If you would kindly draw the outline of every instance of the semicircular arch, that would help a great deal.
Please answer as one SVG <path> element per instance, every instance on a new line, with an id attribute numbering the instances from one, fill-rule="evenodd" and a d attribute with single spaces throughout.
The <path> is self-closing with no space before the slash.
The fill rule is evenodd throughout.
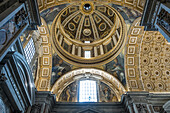
<path id="1" fill-rule="evenodd" d="M 65 88 L 69 85 L 75 81 L 79 79 L 84 78 L 86 77 L 86 73 L 89 74 L 89 77 L 95 78 L 105 83 L 106 84 L 113 90 L 119 101 L 121 100 L 121 95 L 126 93 L 126 89 L 125 88 L 122 84 L 117 78 L 110 74 L 102 70 L 97 69 L 93 68 L 84 68 L 80 69 L 77 69 L 69 72 L 64 75 L 57 80 L 53 86 L 51 90 L 52 93 L 55 94 L 56 94 L 56 101 L 58 101 L 58 100 L 60 96 L 60 95 Z"/>

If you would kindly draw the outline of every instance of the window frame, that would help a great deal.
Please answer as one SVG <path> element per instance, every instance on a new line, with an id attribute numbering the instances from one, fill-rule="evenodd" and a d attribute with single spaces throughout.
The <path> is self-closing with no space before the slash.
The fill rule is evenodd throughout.
<path id="1" fill-rule="evenodd" d="M 86 50 L 85 52 L 84 50 L 84 58 L 88 59 L 91 58 L 92 55 L 90 50 Z M 86 54 L 87 52 L 88 54 Z M 89 53 L 90 53 L 91 54 L 89 54 Z"/>
<path id="2" fill-rule="evenodd" d="M 28 63 L 29 64 L 31 64 L 32 60 L 34 57 L 36 53 L 36 50 L 34 41 L 32 37 L 28 40 L 28 41 L 24 48 L 23 48 L 26 60 Z"/>
<path id="3" fill-rule="evenodd" d="M 97 82 L 96 83 L 96 95 L 97 101 L 95 102 L 99 102 L 99 92 L 98 81 L 96 79 L 90 78 L 83 78 L 78 81 L 78 85 L 77 89 L 78 87 L 77 94 L 78 94 L 77 97 L 77 101 L 80 102 L 79 99 L 80 101 L 80 95 L 79 97 L 80 93 L 80 82 L 83 81 L 88 80 Z M 92 102 L 88 101 L 86 102 L 90 102 L 90 103 Z"/>

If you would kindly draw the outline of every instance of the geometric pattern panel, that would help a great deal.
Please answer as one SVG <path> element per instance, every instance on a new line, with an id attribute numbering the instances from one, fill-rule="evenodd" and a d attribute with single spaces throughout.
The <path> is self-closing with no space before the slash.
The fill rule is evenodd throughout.
<path id="1" fill-rule="evenodd" d="M 129 31 L 128 38 L 125 49 L 125 70 L 127 83 L 127 87 L 128 91 L 140 91 L 144 90 L 140 73 L 139 66 L 139 61 L 140 55 L 139 57 L 141 42 L 144 32 L 144 28 L 143 26 L 139 26 L 140 20 L 140 18 L 137 18 L 132 25 L 132 26 Z"/>
<path id="2" fill-rule="evenodd" d="M 38 26 L 38 30 L 40 34 L 41 47 L 40 52 L 39 59 L 38 70 L 37 68 L 38 72 L 36 79 L 35 84 L 35 85 L 38 91 L 49 91 L 50 89 L 50 85 L 52 66 L 52 54 L 51 43 L 49 39 L 49 32 L 47 28 L 46 22 L 41 18 L 41 22 L 44 24 L 39 27 Z"/>
<path id="3" fill-rule="evenodd" d="M 144 87 L 146 91 L 155 92 L 165 92 L 170 91 L 170 45 L 168 45 L 166 40 L 161 34 L 159 31 L 146 31 L 145 34 L 144 39 L 143 37 L 142 43 L 140 55 L 140 64 L 141 74 L 144 85 Z"/>

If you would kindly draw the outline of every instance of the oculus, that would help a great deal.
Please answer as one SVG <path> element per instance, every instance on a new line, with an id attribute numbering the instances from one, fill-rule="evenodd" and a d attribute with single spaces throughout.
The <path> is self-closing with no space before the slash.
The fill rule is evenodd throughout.
<path id="1" fill-rule="evenodd" d="M 91 5 L 89 3 L 85 3 L 87 4 L 84 4 L 84 8 L 87 12 L 88 11 L 91 9 Z"/>

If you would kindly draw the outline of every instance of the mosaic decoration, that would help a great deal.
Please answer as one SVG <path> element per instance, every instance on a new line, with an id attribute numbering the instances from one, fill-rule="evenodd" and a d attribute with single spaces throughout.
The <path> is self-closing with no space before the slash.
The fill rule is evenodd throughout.
<path id="1" fill-rule="evenodd" d="M 124 58 L 123 51 L 119 56 L 112 61 L 104 65 L 104 70 L 108 72 L 114 76 L 115 76 L 121 81 L 124 86 L 126 85 L 126 81 L 124 69 Z M 126 25 L 127 23 L 129 27 L 131 25 L 133 20 L 135 20 L 138 16 L 142 16 L 141 15 L 139 12 L 129 9 L 129 8 L 117 5 L 111 4 L 111 6 L 118 10 L 121 15 L 122 15 L 126 22 L 127 19 Z M 48 9 L 41 12 L 41 16 L 45 19 L 47 23 L 49 28 L 50 28 L 53 21 L 55 17 L 59 12 L 62 9 L 68 5 L 69 4 L 64 4 L 62 5 L 58 5 L 54 7 L 52 7 Z M 69 67 L 72 67 L 69 63 L 61 64 L 66 66 L 63 67 L 65 69 L 61 71 L 60 68 L 58 71 L 57 66 L 54 66 L 54 62 L 53 63 L 52 70 L 53 70 L 52 74 L 51 85 L 55 83 L 54 82 L 63 75 L 63 73 L 69 72 L 67 71 L 72 69 Z M 87 36 L 91 35 L 91 33 L 88 29 L 84 29 L 83 34 Z M 65 62 L 60 60 L 59 56 L 55 57 L 54 56 L 56 55 L 53 55 L 53 60 L 58 58 L 59 61 L 56 60 L 55 62 Z M 73 23 L 77 22 L 80 18 L 78 17 L 82 15 L 77 15 L 73 21 Z M 95 15 L 94 15 L 96 23 L 101 21 L 101 19 Z M 88 27 L 88 21 L 90 20 L 87 20 L 87 23 L 83 23 L 85 24 L 84 26 Z M 68 44 L 64 44 L 64 49 L 65 48 L 68 49 L 68 47 L 65 47 Z M 119 62 L 115 63 L 116 59 Z M 71 25 L 70 23 L 70 29 L 72 29 Z M 56 64 L 58 65 L 62 66 L 60 64 Z M 109 45 L 108 43 L 108 47 L 109 49 Z M 103 24 L 102 26 L 104 26 Z"/>
<path id="2" fill-rule="evenodd" d="M 52 68 L 51 83 L 52 86 L 61 76 L 70 71 L 71 71 L 72 67 L 70 64 L 68 64 L 64 61 L 58 56 L 56 55 L 58 54 L 53 54 L 52 62 L 53 60 Z"/>
<path id="3" fill-rule="evenodd" d="M 121 14 L 127 24 L 126 20 L 127 21 L 129 21 L 127 22 L 132 24 L 135 19 L 142 16 L 143 15 L 139 12 L 134 10 L 127 7 L 122 6 L 118 5 L 112 4 L 112 8 L 113 7 L 117 10 L 119 10 L 117 11 Z"/>
<path id="4" fill-rule="evenodd" d="M 121 81 L 123 85 L 126 85 L 126 81 L 124 69 L 124 56 L 122 53 L 112 61 L 108 63 L 103 67 L 105 67 L 105 71 L 109 72 L 111 74 L 116 77 Z"/>
<path id="5" fill-rule="evenodd" d="M 99 101 L 102 102 L 117 102 L 118 100 L 114 93 L 107 85 L 102 82 L 100 83 L 99 92 Z"/>
<path id="6" fill-rule="evenodd" d="M 97 89 L 100 89 L 96 91 L 98 92 L 97 94 L 99 95 L 97 95 L 99 103 L 100 102 L 117 102 L 118 100 L 116 96 L 112 90 L 109 86 L 102 82 L 99 83 L 101 84 L 96 86 L 100 87 Z M 74 82 L 72 83 L 65 88 L 61 94 L 59 98 L 59 101 L 64 102 L 78 102 L 78 100 L 77 96 L 79 92 L 78 92 L 79 90 L 78 89 L 79 85 L 78 87 L 77 82 Z"/>
<path id="7" fill-rule="evenodd" d="M 84 80 L 88 78 L 90 78 L 92 80 L 96 80 L 98 85 L 97 86 L 99 89 L 100 95 L 104 96 L 106 96 L 101 98 L 103 99 L 99 100 L 100 102 L 109 101 L 109 102 L 115 99 L 115 95 L 116 96 L 118 101 L 122 100 L 121 99 L 121 95 L 125 93 L 126 92 L 125 88 L 122 84 L 117 78 L 106 72 L 98 69 L 90 68 L 84 68 L 80 69 L 77 69 L 70 71 L 62 76 L 56 81 L 51 90 L 52 93 L 55 94 L 56 94 L 56 100 L 59 101 L 60 96 L 63 92 L 67 86 L 68 86 L 75 81 L 78 87 L 78 81 L 80 80 Z M 101 82 L 108 85 L 103 86 L 104 85 L 100 86 L 100 84 Z M 114 96 L 112 95 L 114 94 Z M 108 89 L 107 87 L 108 86 Z"/>
<path id="8" fill-rule="evenodd" d="M 59 99 L 59 101 L 66 102 L 77 102 L 77 87 L 76 82 L 74 82 L 72 83 L 64 89 L 64 90 L 61 95 Z"/>
<path id="9" fill-rule="evenodd" d="M 125 19 L 127 26 L 130 26 L 133 21 L 133 24 L 129 30 L 127 43 L 125 49 L 123 53 L 125 53 L 122 58 L 121 54 L 110 62 L 104 65 L 103 64 L 103 69 L 109 73 L 116 77 L 121 81 L 124 86 L 127 86 L 127 91 L 140 91 L 161 92 L 165 92 L 169 91 L 169 64 L 169 46 L 163 36 L 161 36 L 159 32 L 153 31 L 155 32 L 145 32 L 144 27 L 140 26 L 140 18 L 136 19 L 136 18 L 141 16 L 140 12 L 142 12 L 145 1 L 135 0 L 119 2 L 113 0 L 109 2 L 116 2 L 114 3 L 120 6 L 113 5 L 123 17 Z M 60 58 L 57 60 L 56 67 L 54 64 L 51 68 L 51 70 L 55 70 L 51 73 L 55 76 L 53 81 L 57 81 L 63 74 L 68 72 L 63 63 L 65 61 L 61 61 Z M 49 18 L 49 23 L 52 22 L 55 16 L 51 17 L 49 16 L 55 13 L 52 12 L 59 11 L 56 5 L 56 9 L 54 8 L 49 9 L 43 12 L 42 14 L 45 18 Z M 82 15 L 76 15 L 71 23 L 67 25 L 70 32 L 75 30 L 76 26 L 74 26 L 76 22 L 81 21 L 79 17 Z M 99 20 L 101 19 L 94 15 L 93 14 L 95 23 L 100 23 L 98 29 L 101 31 L 106 28 L 106 25 Z M 39 5 L 41 10 L 51 6 L 53 2 L 49 3 L 48 1 L 45 2 L 47 3 L 39 1 Z M 83 29 L 82 34 L 85 36 L 91 36 L 92 32 L 88 29 Z M 49 66 L 50 58 L 44 56 L 43 59 L 44 65 Z M 63 4 L 67 2 L 61 1 L 54 1 L 53 3 Z M 64 48 L 67 49 L 67 44 L 71 44 L 67 40 L 63 40 L 68 43 L 63 45 Z M 84 26 L 89 26 L 88 20 L 87 18 Z M 70 70 L 72 70 L 71 65 L 66 63 Z M 50 67 L 49 70 L 44 68 L 44 72 L 50 72 Z M 61 66 L 63 70 L 58 70 L 57 66 Z M 48 81 L 42 80 L 42 83 L 46 83 Z M 108 49 L 110 45 L 108 44 L 105 49 Z M 75 47 L 76 52 L 80 50 Z M 75 10 L 74 8 L 69 11 Z M 101 11 L 105 11 L 103 8 Z M 45 6 L 46 3 L 49 4 Z M 135 9 L 135 11 L 130 9 Z M 43 39 L 45 40 L 45 36 Z M 140 13 L 136 12 L 139 11 Z M 63 15 L 64 16 L 65 12 Z M 127 75 L 125 76 L 122 75 Z M 41 85 L 44 86 L 46 85 Z"/>
<path id="10" fill-rule="evenodd" d="M 60 11 L 68 5 L 69 4 L 61 4 L 63 5 L 58 5 L 47 9 L 43 11 L 42 11 L 40 15 L 43 16 L 41 17 L 45 19 L 43 20 L 45 20 L 47 24 L 49 29 L 50 29 L 51 26 L 54 19 Z"/>

